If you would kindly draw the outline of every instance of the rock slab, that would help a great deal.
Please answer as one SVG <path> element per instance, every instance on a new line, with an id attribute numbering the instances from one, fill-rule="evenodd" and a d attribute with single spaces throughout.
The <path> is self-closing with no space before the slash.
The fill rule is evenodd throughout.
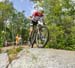
<path id="1" fill-rule="evenodd" d="M 9 59 L 7 53 L 4 53 L 0 54 L 0 68 L 7 68 L 7 67 L 9 63 Z"/>
<path id="2" fill-rule="evenodd" d="M 48 49 L 43 49 L 39 48 L 41 49 L 35 48 L 30 48 L 22 50 L 17 56 L 17 59 L 13 60 L 11 64 L 10 63 L 8 68 L 75 68 L 75 51 L 68 51 L 62 50 Z"/>

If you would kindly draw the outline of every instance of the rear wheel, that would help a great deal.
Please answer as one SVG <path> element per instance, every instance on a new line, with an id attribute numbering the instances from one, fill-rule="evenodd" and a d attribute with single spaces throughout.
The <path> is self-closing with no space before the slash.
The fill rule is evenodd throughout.
<path id="1" fill-rule="evenodd" d="M 37 34 L 36 39 L 36 45 L 40 48 L 46 47 L 44 46 L 47 44 L 49 37 L 49 31 L 47 27 L 46 26 L 42 26 Z"/>

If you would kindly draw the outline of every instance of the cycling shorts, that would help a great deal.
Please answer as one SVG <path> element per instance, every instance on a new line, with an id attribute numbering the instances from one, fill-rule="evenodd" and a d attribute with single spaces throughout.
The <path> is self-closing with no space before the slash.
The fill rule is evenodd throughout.
<path id="1" fill-rule="evenodd" d="M 37 20 L 36 22 L 32 20 L 30 23 L 30 26 L 35 26 L 39 23 L 38 22 Z"/>

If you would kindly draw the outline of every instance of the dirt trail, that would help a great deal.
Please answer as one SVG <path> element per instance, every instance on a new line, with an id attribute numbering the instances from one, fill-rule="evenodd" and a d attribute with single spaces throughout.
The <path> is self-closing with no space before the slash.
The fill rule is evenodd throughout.
<path id="1" fill-rule="evenodd" d="M 29 46 L 27 45 L 16 46 L 12 45 L 14 46 L 2 47 L 1 50 L 5 52 L 7 50 L 14 48 L 22 47 L 25 48 L 29 48 Z"/>

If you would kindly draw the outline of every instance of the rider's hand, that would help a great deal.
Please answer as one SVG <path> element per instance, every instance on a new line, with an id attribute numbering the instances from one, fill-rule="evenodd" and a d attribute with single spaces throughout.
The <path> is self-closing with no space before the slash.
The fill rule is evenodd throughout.
<path id="1" fill-rule="evenodd" d="M 32 16 L 29 16 L 28 19 L 31 20 L 32 18 Z"/>

